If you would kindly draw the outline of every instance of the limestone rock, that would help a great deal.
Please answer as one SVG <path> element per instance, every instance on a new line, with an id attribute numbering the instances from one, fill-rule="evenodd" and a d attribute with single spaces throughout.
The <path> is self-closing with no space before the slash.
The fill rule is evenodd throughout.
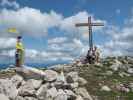
<path id="1" fill-rule="evenodd" d="M 47 98 L 55 98 L 56 97 L 58 92 L 55 87 L 53 87 L 47 90 Z"/>
<path id="2" fill-rule="evenodd" d="M 41 70 L 35 68 L 24 66 L 21 68 L 17 68 L 15 69 L 17 73 L 27 79 L 31 79 L 29 78 L 36 79 L 43 79 L 45 75 L 45 73 Z"/>
<path id="3" fill-rule="evenodd" d="M 66 79 L 63 71 L 62 70 L 60 74 L 58 74 L 57 81 L 58 82 L 62 83 L 66 83 Z"/>
<path id="4" fill-rule="evenodd" d="M 9 98 L 3 94 L 0 94 L 0 100 L 9 100 Z"/>
<path id="5" fill-rule="evenodd" d="M 76 99 L 76 95 L 73 91 L 69 90 L 64 90 L 64 91 L 67 95 L 70 100 L 75 100 Z"/>
<path id="6" fill-rule="evenodd" d="M 5 79 L 0 79 L 0 93 L 4 94 L 10 98 L 11 99 L 15 99 L 16 95 L 17 97 L 18 92 L 15 86 L 12 82 L 11 80 Z"/>
<path id="7" fill-rule="evenodd" d="M 39 80 L 31 79 L 27 81 L 32 84 L 34 88 L 34 89 L 38 89 L 41 85 L 42 84 L 42 80 Z"/>
<path id="8" fill-rule="evenodd" d="M 131 75 L 125 72 L 119 72 L 119 76 L 122 77 L 128 76 L 129 77 Z"/>
<path id="9" fill-rule="evenodd" d="M 67 83 L 74 83 L 74 81 L 72 77 L 70 76 L 68 76 L 66 77 Z"/>
<path id="10" fill-rule="evenodd" d="M 114 71 L 116 71 L 121 67 L 122 63 L 116 59 L 115 58 L 115 63 L 111 66 L 109 67 Z"/>
<path id="11" fill-rule="evenodd" d="M 87 82 L 84 78 L 80 77 L 78 79 L 79 86 L 83 86 L 87 84 Z"/>
<path id="12" fill-rule="evenodd" d="M 46 95 L 49 85 L 48 83 L 43 85 L 37 90 L 36 94 L 39 100 L 45 100 L 46 99 Z"/>
<path id="13" fill-rule="evenodd" d="M 24 96 L 31 96 L 35 95 L 35 89 L 33 83 L 29 80 L 23 84 L 19 89 L 19 95 Z"/>
<path id="14" fill-rule="evenodd" d="M 108 92 L 112 90 L 107 86 L 105 85 L 106 86 L 102 86 L 101 91 L 107 91 Z"/>
<path id="15" fill-rule="evenodd" d="M 81 97 L 83 96 L 78 95 L 76 98 L 76 100 L 85 100 Z"/>
<path id="16" fill-rule="evenodd" d="M 77 94 L 82 96 L 84 98 L 82 99 L 89 100 L 93 100 L 89 93 L 88 92 L 85 88 L 78 88 L 76 91 Z"/>
<path id="17" fill-rule="evenodd" d="M 59 89 L 57 95 L 54 100 L 68 100 L 68 97 L 66 93 L 61 89 Z"/>
<path id="18" fill-rule="evenodd" d="M 45 77 L 44 80 L 49 82 L 54 81 L 57 79 L 58 75 L 56 71 L 51 70 L 47 70 L 43 73 L 45 73 Z"/>
<path id="19" fill-rule="evenodd" d="M 133 57 L 127 57 L 127 60 L 129 64 L 133 64 Z"/>
<path id="20" fill-rule="evenodd" d="M 23 97 L 19 96 L 18 96 L 14 99 L 17 100 L 25 100 Z"/>
<path id="21" fill-rule="evenodd" d="M 18 74 L 24 77 L 26 77 L 30 72 L 30 71 L 24 68 L 15 68 L 15 69 L 17 73 Z"/>
<path id="22" fill-rule="evenodd" d="M 54 82 L 54 86 L 58 89 L 72 89 L 71 84 L 64 83 L 60 82 Z"/>
<path id="23" fill-rule="evenodd" d="M 66 77 L 67 78 L 67 82 L 70 83 L 76 82 L 78 79 L 78 72 L 69 72 Z"/>
<path id="24" fill-rule="evenodd" d="M 21 84 L 23 80 L 23 76 L 22 78 L 21 76 L 17 74 L 15 75 L 11 78 L 12 83 L 18 88 Z"/>
<path id="25" fill-rule="evenodd" d="M 108 71 L 107 70 L 106 75 L 110 76 L 114 73 L 112 71 Z"/>
<path id="26" fill-rule="evenodd" d="M 126 71 L 130 74 L 133 74 L 133 68 L 130 68 Z"/>
<path id="27" fill-rule="evenodd" d="M 38 100 L 36 98 L 32 97 L 26 97 L 23 99 L 28 100 Z"/>
<path id="28" fill-rule="evenodd" d="M 73 82 L 75 83 L 71 83 L 70 85 L 72 89 L 78 88 L 79 87 L 79 83 L 77 82 Z"/>

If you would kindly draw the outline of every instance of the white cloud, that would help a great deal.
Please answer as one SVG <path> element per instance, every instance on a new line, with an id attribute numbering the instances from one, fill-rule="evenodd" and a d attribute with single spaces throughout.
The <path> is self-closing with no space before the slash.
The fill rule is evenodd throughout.
<path id="1" fill-rule="evenodd" d="M 16 40 L 15 38 L 0 38 L 0 50 L 3 49 L 11 49 L 15 48 Z"/>
<path id="2" fill-rule="evenodd" d="M 71 52 L 75 51 L 75 50 L 80 48 L 84 46 L 83 45 L 82 43 L 79 39 L 73 38 L 75 39 L 71 39 L 64 37 L 66 38 L 62 37 L 58 37 L 60 38 L 56 38 L 48 40 L 49 41 L 48 44 L 48 50 L 56 51 L 65 52 Z"/>
<path id="3" fill-rule="evenodd" d="M 72 16 L 64 18 L 64 20 L 62 20 L 60 25 L 60 29 L 66 31 L 68 33 L 69 33 L 74 37 L 79 36 L 78 33 L 79 33 L 81 37 L 82 36 L 86 38 L 87 35 L 88 37 L 88 27 L 81 27 L 79 28 L 75 27 L 75 24 L 78 23 L 87 23 L 88 21 L 88 16 L 91 16 L 92 18 L 92 22 L 98 22 L 105 23 L 106 25 L 106 21 L 105 20 L 95 19 L 93 15 L 88 13 L 89 12 L 84 11 L 82 12 L 80 12 Z M 96 31 L 103 28 L 101 27 L 95 27 L 94 26 L 93 31 Z"/>
<path id="4" fill-rule="evenodd" d="M 120 9 L 116 9 L 116 14 L 120 14 L 121 12 L 121 10 Z"/>
<path id="5" fill-rule="evenodd" d="M 83 47 L 83 43 L 78 39 L 73 39 L 74 44 L 78 47 Z"/>
<path id="6" fill-rule="evenodd" d="M 40 51 L 33 49 L 26 49 L 25 52 L 25 62 L 39 63 L 40 61 L 40 63 L 44 62 L 55 61 L 60 61 L 58 60 L 63 61 L 69 61 L 73 60 L 73 57 L 68 54 L 59 52 L 54 52 L 44 51 Z M 11 59 L 14 63 L 15 55 L 15 49 L 10 49 L 12 50 L 3 50 L 0 52 L 0 56 L 4 58 L 5 58 L 6 56 L 7 59 L 11 58 L 10 61 Z M 5 62 L 5 59 L 3 59 L 3 61 L 2 60 L 2 58 L 0 62 L 4 62 Z M 9 62 L 8 60 L 7 62 Z"/>
<path id="7" fill-rule="evenodd" d="M 37 50 L 31 49 L 26 49 L 25 52 L 25 57 L 28 58 L 33 58 L 34 59 L 38 56 L 39 52 Z"/>
<path id="8" fill-rule="evenodd" d="M 52 10 L 49 14 L 47 13 L 41 13 L 40 10 L 35 9 L 26 7 L 24 8 L 18 9 L 17 11 L 4 9 L 0 12 L 0 19 L 2 19 L 2 23 L 1 21 L 0 26 L 2 27 L 6 30 L 8 28 L 12 27 L 16 27 L 20 33 L 32 35 L 30 36 L 39 36 L 39 37 L 47 34 L 48 29 L 54 27 L 56 27 L 59 23 L 62 18 L 63 17 L 59 14 L 57 14 L 53 11 Z"/>
<path id="9" fill-rule="evenodd" d="M 75 27 L 75 23 L 81 22 L 87 22 L 87 17 L 91 15 L 92 17 L 92 21 L 100 22 L 104 22 L 105 23 L 107 21 L 96 19 L 94 18 L 92 14 L 87 13 L 86 11 L 80 12 L 74 15 L 69 17 L 65 17 L 60 14 L 59 14 L 54 11 L 52 11 L 48 13 L 45 12 L 43 13 L 39 10 L 32 8 L 26 7 L 15 10 L 9 10 L 5 9 L 1 10 L 0 15 L 0 19 L 2 19 L 1 23 L 0 24 L 1 30 L 2 30 L 0 34 L 5 36 L 5 32 L 6 33 L 4 30 L 11 27 L 16 27 L 20 33 L 25 34 L 26 34 L 37 37 L 37 36 L 39 37 L 44 36 L 48 34 L 48 30 L 51 28 L 55 28 L 55 27 L 63 31 L 67 32 L 66 36 L 67 35 L 70 35 L 68 36 L 73 37 L 78 36 L 78 33 L 84 35 L 83 33 L 88 33 L 88 29 L 87 27 L 83 28 L 77 28 Z M 94 28 L 94 31 L 97 30 L 101 29 L 101 27 L 97 28 Z M 50 32 L 49 34 L 51 34 Z M 8 34 L 9 36 L 9 33 Z"/>
<path id="10" fill-rule="evenodd" d="M 48 44 L 48 51 L 50 51 L 54 53 L 52 54 L 59 52 L 63 55 L 60 56 L 60 58 L 66 57 L 66 56 L 71 59 L 74 58 L 72 59 L 76 59 L 78 57 L 82 56 L 86 54 L 88 49 L 88 45 L 85 45 L 80 39 L 74 38 L 72 40 L 67 38 L 65 39 L 66 41 L 65 42 L 63 41 L 59 43 L 54 43 L 56 42 Z"/>
<path id="11" fill-rule="evenodd" d="M 49 44 L 62 43 L 68 40 L 67 39 L 66 37 L 56 37 L 52 39 L 50 39 L 48 40 L 48 44 Z"/>
<path id="12" fill-rule="evenodd" d="M 56 61 L 63 60 L 61 61 L 71 60 L 74 58 L 68 54 L 60 52 L 54 51 L 56 52 L 42 51 L 38 51 L 33 49 L 29 49 L 27 50 L 26 51 L 26 59 L 31 60 L 31 61 L 34 60 L 36 62 L 41 62 L 52 61 Z"/>
<path id="13" fill-rule="evenodd" d="M 16 9 L 17 9 L 21 6 L 14 0 L 15 1 L 11 0 L 1 0 L 0 5 L 4 7 L 8 6 L 6 7 L 12 7 Z"/>
<path id="14" fill-rule="evenodd" d="M 122 28 L 121 28 L 118 26 L 110 26 L 112 27 L 108 30 L 105 30 L 106 33 L 110 36 L 110 40 L 105 42 L 102 46 L 101 44 L 101 48 L 103 52 L 104 57 L 105 56 L 112 56 L 127 55 L 132 56 L 133 54 L 133 33 L 132 35 L 133 31 L 133 15 L 128 19 L 123 20 L 126 22 Z"/>

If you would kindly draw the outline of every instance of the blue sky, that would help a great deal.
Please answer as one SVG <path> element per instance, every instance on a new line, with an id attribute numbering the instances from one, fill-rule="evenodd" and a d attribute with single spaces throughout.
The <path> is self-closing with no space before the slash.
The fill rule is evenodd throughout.
<path id="1" fill-rule="evenodd" d="M 40 1 L 34 0 L 18 0 L 18 1 L 22 7 L 26 6 L 41 10 L 43 12 L 48 12 L 52 10 L 57 11 L 55 12 L 60 13 L 67 17 L 77 13 L 84 10 L 90 13 L 92 13 L 94 14 L 96 18 L 105 19 L 111 22 L 118 24 L 122 22 L 124 21 L 122 21 L 125 17 L 129 17 L 129 16 L 131 12 L 130 12 L 132 8 L 133 2 L 132 0 L 129 1 L 125 0 L 93 0 L 73 0 L 69 1 L 65 0 L 44 0 L 38 0 Z M 120 10 L 120 14 L 116 15 L 117 10 Z"/>
<path id="2" fill-rule="evenodd" d="M 15 39 L 16 35 L 8 33 L 5 30 L 10 27 L 16 27 L 18 31 L 22 34 L 23 38 L 23 42 L 25 46 L 26 56 L 26 62 L 35 62 L 40 63 L 58 61 L 71 61 L 81 56 L 85 55 L 88 49 L 88 34 L 87 36 L 88 28 L 75 28 L 74 24 L 80 22 L 86 22 L 88 16 L 92 16 L 92 20 L 96 22 L 102 22 L 106 25 L 104 27 L 94 28 L 93 33 L 95 46 L 96 44 L 102 52 L 102 56 L 127 55 L 132 55 L 133 47 L 131 44 L 133 43 L 132 39 L 133 35 L 132 36 L 133 29 L 132 31 L 133 25 L 133 1 L 131 0 L 73 0 L 1 0 L 0 5 L 1 10 L 0 11 L 0 17 L 1 21 L 0 26 L 0 36 L 1 34 L 0 41 L 0 53 L 1 57 L 0 59 L 0 63 L 3 63 L 5 59 L 13 58 L 15 50 L 14 49 L 16 41 Z M 7 44 L 4 46 L 2 45 Z M 13 60 L 10 61 L 13 62 Z"/>

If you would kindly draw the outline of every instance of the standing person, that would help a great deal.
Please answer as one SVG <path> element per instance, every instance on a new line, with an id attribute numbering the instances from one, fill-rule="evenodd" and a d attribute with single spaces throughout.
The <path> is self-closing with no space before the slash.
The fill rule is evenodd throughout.
<path id="1" fill-rule="evenodd" d="M 92 56 L 93 54 L 92 49 L 91 47 L 88 51 L 87 55 L 86 60 L 87 63 L 92 64 Z"/>
<path id="2" fill-rule="evenodd" d="M 98 50 L 98 49 L 95 45 L 94 50 L 96 59 L 95 57 L 96 61 L 96 63 L 99 63 L 100 59 L 100 50 Z"/>
<path id="3" fill-rule="evenodd" d="M 23 45 L 21 41 L 22 37 L 20 36 L 17 37 L 16 50 L 16 67 L 21 67 L 24 63 L 24 49 Z"/>

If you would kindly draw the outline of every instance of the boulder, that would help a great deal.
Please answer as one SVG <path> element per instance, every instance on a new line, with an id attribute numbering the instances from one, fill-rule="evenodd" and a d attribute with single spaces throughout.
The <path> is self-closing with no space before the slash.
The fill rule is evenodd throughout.
<path id="1" fill-rule="evenodd" d="M 2 94 L 0 94 L 0 100 L 9 100 L 9 99 L 6 95 Z"/>
<path id="2" fill-rule="evenodd" d="M 78 88 L 79 87 L 79 83 L 77 82 L 73 82 L 75 83 L 71 83 L 70 85 L 72 89 Z"/>
<path id="3" fill-rule="evenodd" d="M 110 76 L 114 73 L 111 71 L 106 71 L 106 75 L 109 76 Z"/>
<path id="4" fill-rule="evenodd" d="M 127 72 L 130 74 L 133 74 L 133 68 L 128 68 Z"/>
<path id="5" fill-rule="evenodd" d="M 12 83 L 13 83 L 18 89 L 21 84 L 23 80 L 23 76 L 22 78 L 21 76 L 17 74 L 15 75 L 11 78 Z"/>
<path id="6" fill-rule="evenodd" d="M 12 82 L 11 80 L 7 79 L 0 79 L 0 93 L 4 94 L 10 98 L 8 99 L 13 99 L 14 100 L 18 93 L 18 92 L 15 86 Z"/>
<path id="7" fill-rule="evenodd" d="M 87 82 L 84 78 L 80 77 L 78 79 L 79 86 L 83 86 L 87 84 Z"/>
<path id="8" fill-rule="evenodd" d="M 21 67 L 20 68 L 16 67 L 15 69 L 17 73 L 18 74 L 24 77 L 28 76 L 30 73 L 30 71 L 28 69 Z"/>
<path id="9" fill-rule="evenodd" d="M 39 100 L 33 97 L 26 97 L 23 99 L 28 100 Z"/>
<path id="10" fill-rule="evenodd" d="M 111 66 L 110 67 L 113 71 L 117 71 L 119 67 L 119 65 L 115 64 L 114 64 Z"/>
<path id="11" fill-rule="evenodd" d="M 133 64 L 133 57 L 129 57 L 128 55 L 127 60 L 129 64 Z"/>
<path id="12" fill-rule="evenodd" d="M 18 74 L 22 76 L 26 79 L 31 79 L 29 78 L 36 79 L 43 79 L 45 75 L 45 73 L 41 70 L 35 68 L 24 66 L 20 68 L 15 68 L 15 69 L 17 73 Z"/>
<path id="13" fill-rule="evenodd" d="M 107 91 L 108 92 L 112 90 L 107 86 L 105 85 L 106 86 L 102 86 L 101 91 Z"/>
<path id="14" fill-rule="evenodd" d="M 115 63 L 109 67 L 114 71 L 116 71 L 121 67 L 122 63 L 120 61 L 116 60 L 115 59 Z"/>
<path id="15" fill-rule="evenodd" d="M 78 95 L 76 98 L 76 100 L 84 100 L 82 96 Z"/>
<path id="16" fill-rule="evenodd" d="M 58 82 L 62 83 L 66 83 L 66 79 L 63 71 L 62 70 L 60 74 L 58 74 L 57 81 Z"/>
<path id="17" fill-rule="evenodd" d="M 71 84 L 64 83 L 60 82 L 54 82 L 54 86 L 58 89 L 72 89 Z"/>
<path id="18" fill-rule="evenodd" d="M 37 90 L 36 95 L 39 100 L 45 100 L 46 98 L 46 94 L 49 87 L 49 84 L 47 83 L 43 85 Z"/>
<path id="19" fill-rule="evenodd" d="M 74 83 L 74 81 L 72 77 L 70 76 L 68 76 L 66 77 L 67 83 Z"/>
<path id="20" fill-rule="evenodd" d="M 54 70 L 58 72 L 62 71 L 62 68 L 64 72 L 69 72 L 73 69 L 72 65 L 68 64 L 70 65 L 66 64 L 67 65 L 63 64 L 65 65 L 55 65 L 48 68 Z"/>
<path id="21" fill-rule="evenodd" d="M 119 76 L 121 77 L 125 77 L 125 76 L 129 77 L 131 75 L 125 72 L 119 72 Z"/>
<path id="22" fill-rule="evenodd" d="M 67 95 L 70 100 L 75 100 L 76 99 L 76 95 L 73 91 L 69 90 L 64 90 L 64 91 Z"/>
<path id="23" fill-rule="evenodd" d="M 79 88 L 77 89 L 76 90 L 76 94 L 77 94 L 83 97 L 83 99 L 88 100 L 93 100 L 89 93 L 88 92 L 85 88 Z"/>
<path id="24" fill-rule="evenodd" d="M 78 72 L 69 72 L 66 77 L 68 83 L 72 83 L 77 81 L 79 77 L 78 76 Z"/>
<path id="25" fill-rule="evenodd" d="M 56 80 L 58 76 L 58 73 L 56 71 L 50 70 L 46 70 L 44 71 L 45 75 L 44 80 L 48 82 L 51 82 Z"/>
<path id="26" fill-rule="evenodd" d="M 57 96 L 57 92 L 58 92 L 55 87 L 53 87 L 47 90 L 47 98 L 52 98 L 52 99 L 56 97 Z"/>
<path id="27" fill-rule="evenodd" d="M 18 96 L 14 99 L 17 100 L 25 100 L 23 97 L 19 96 Z"/>
<path id="28" fill-rule="evenodd" d="M 42 80 L 39 80 L 31 79 L 27 81 L 32 84 L 34 88 L 34 89 L 38 89 L 41 85 L 42 84 Z"/>
<path id="29" fill-rule="evenodd" d="M 54 100 L 68 100 L 68 97 L 66 93 L 61 89 L 59 89 L 57 95 Z"/>
<path id="30" fill-rule="evenodd" d="M 57 88 L 55 89 L 59 89 L 63 88 L 64 84 L 62 82 L 56 81 L 57 82 L 53 82 L 51 85 L 55 87 Z"/>
<path id="31" fill-rule="evenodd" d="M 23 84 L 18 90 L 19 90 L 19 95 L 22 96 L 34 96 L 35 94 L 35 90 L 34 83 L 31 82 L 31 80 L 29 80 Z"/>

